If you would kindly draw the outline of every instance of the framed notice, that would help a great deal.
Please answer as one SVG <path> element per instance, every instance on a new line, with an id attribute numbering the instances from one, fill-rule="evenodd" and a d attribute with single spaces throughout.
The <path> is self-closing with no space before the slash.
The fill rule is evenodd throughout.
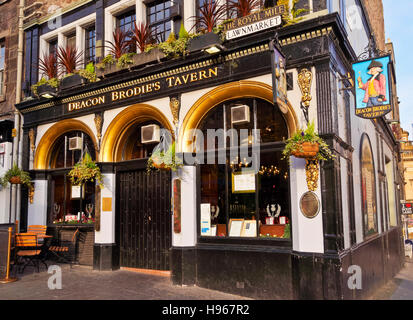
<path id="1" fill-rule="evenodd" d="M 217 225 L 213 225 L 212 224 L 211 229 L 210 235 L 212 236 L 216 236 L 217 234 Z"/>
<path id="2" fill-rule="evenodd" d="M 229 236 L 232 237 L 240 237 L 241 235 L 242 230 L 244 221 L 244 219 L 230 219 L 229 228 Z"/>
<path id="3" fill-rule="evenodd" d="M 211 234 L 211 214 L 210 216 L 211 211 L 211 207 L 210 203 L 204 203 L 202 204 L 201 205 L 201 222 L 200 220 L 201 234 L 203 236 L 210 236 Z"/>
<path id="4" fill-rule="evenodd" d="M 85 192 L 85 188 L 81 188 L 81 186 L 71 186 L 71 199 L 80 199 L 81 197 L 81 189 L 83 189 L 82 195 L 83 193 L 83 198 L 84 198 Z"/>
<path id="5" fill-rule="evenodd" d="M 236 173 L 232 173 L 232 193 L 255 193 L 256 189 L 255 176 L 255 172 L 253 171 L 246 171 L 248 172 L 243 171 L 243 172 Z"/>
<path id="6" fill-rule="evenodd" d="M 257 233 L 256 234 L 257 228 L 257 221 L 255 220 L 245 220 L 242 227 L 241 233 L 241 237 L 256 237 Z"/>
<path id="7" fill-rule="evenodd" d="M 380 57 L 358 62 L 353 64 L 355 93 L 356 105 L 356 115 L 359 117 L 369 119 L 380 117 L 388 113 L 392 110 L 392 98 L 390 86 L 390 73 L 392 68 L 392 64 L 390 55 Z"/>

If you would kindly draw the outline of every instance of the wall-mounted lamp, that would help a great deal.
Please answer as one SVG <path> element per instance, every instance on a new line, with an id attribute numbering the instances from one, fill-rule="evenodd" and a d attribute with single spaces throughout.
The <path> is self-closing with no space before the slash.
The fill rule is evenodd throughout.
<path id="1" fill-rule="evenodd" d="M 195 52 L 204 51 L 210 54 L 215 54 L 225 50 L 225 48 L 222 44 L 222 41 L 219 35 L 212 32 L 209 32 L 198 37 L 191 39 L 188 48 L 189 52 Z"/>

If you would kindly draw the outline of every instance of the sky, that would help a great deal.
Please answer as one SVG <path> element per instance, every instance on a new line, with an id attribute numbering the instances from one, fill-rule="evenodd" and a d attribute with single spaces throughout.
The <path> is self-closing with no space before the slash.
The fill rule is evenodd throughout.
<path id="1" fill-rule="evenodd" d="M 383 0 L 384 11 L 385 31 L 386 42 L 389 37 L 392 43 L 393 41 L 396 64 L 397 93 L 400 101 L 400 115 L 402 128 L 410 133 L 409 140 L 413 140 L 413 132 L 412 128 L 413 120 L 413 74 L 410 73 L 410 69 L 413 65 L 413 0 Z"/>

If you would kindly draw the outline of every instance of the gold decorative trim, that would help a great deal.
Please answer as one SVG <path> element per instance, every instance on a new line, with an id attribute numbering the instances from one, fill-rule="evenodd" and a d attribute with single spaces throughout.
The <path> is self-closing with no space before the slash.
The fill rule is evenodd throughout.
<path id="1" fill-rule="evenodd" d="M 170 107 L 173 118 L 173 124 L 177 127 L 179 123 L 179 118 L 180 102 L 176 97 L 172 97 L 170 100 Z"/>
<path id="2" fill-rule="evenodd" d="M 99 161 L 98 156 L 96 149 L 97 144 L 95 136 L 92 130 L 86 124 L 81 121 L 73 119 L 66 119 L 68 120 L 63 120 L 56 123 L 46 131 L 46 132 L 42 137 L 38 145 L 35 153 L 34 162 L 34 170 L 41 170 L 48 169 L 51 157 L 51 152 L 56 139 L 65 133 L 75 130 L 79 130 L 84 132 L 89 135 L 92 140 L 95 147 L 96 157 L 97 161 Z"/>
<path id="3" fill-rule="evenodd" d="M 35 132 L 34 128 L 32 128 L 29 130 L 28 137 L 29 135 L 30 147 L 31 151 L 34 152 L 35 148 Z"/>
<path id="4" fill-rule="evenodd" d="M 310 105 L 311 99 L 312 101 L 311 91 L 311 87 L 313 75 L 312 75 L 311 71 L 305 68 L 298 74 L 298 84 L 300 88 L 302 95 L 301 103 L 308 109 Z"/>
<path id="5" fill-rule="evenodd" d="M 129 107 L 119 113 L 110 123 L 104 135 L 100 151 L 100 158 L 102 162 L 111 162 L 120 161 L 121 157 L 121 148 L 125 139 L 125 134 L 131 126 L 144 121 L 151 120 L 157 120 L 165 128 L 173 132 L 173 129 L 167 117 L 158 109 L 148 104 L 137 104 Z"/>
<path id="6" fill-rule="evenodd" d="M 187 113 L 180 130 L 177 151 L 192 152 L 189 147 L 192 143 L 192 129 L 198 128 L 200 123 L 207 113 L 216 106 L 221 103 L 229 100 L 243 98 L 249 98 L 253 97 L 260 98 L 273 104 L 273 94 L 272 87 L 269 85 L 261 82 L 245 80 L 240 80 L 242 81 L 232 82 L 219 86 L 205 94 L 196 101 Z M 288 109 L 286 114 L 283 115 L 286 121 L 290 135 L 295 132 L 296 132 L 299 127 L 297 117 L 290 103 L 287 102 Z"/>

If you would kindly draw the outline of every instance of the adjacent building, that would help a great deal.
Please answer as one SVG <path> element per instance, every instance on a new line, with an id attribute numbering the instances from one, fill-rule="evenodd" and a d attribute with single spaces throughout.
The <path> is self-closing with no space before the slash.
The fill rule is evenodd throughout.
<path id="1" fill-rule="evenodd" d="M 395 275 L 402 266 L 404 257 L 400 215 L 401 179 L 398 144 L 390 123 L 399 113 L 371 120 L 355 117 L 355 101 L 350 76 L 352 63 L 369 53 L 372 58 L 385 47 L 380 32 L 371 37 L 377 21 L 369 18 L 370 6 L 365 7 L 365 1 L 314 0 L 298 1 L 297 8 L 308 9 L 299 19 L 284 16 L 280 25 L 276 22 L 282 10 L 274 1 L 262 1 L 262 10 L 253 17 L 235 22 L 240 25 L 257 22 L 255 32 L 247 28 L 230 40 L 216 41 L 214 52 L 211 46 L 190 46 L 186 55 L 169 58 L 163 54 L 148 62 L 132 63 L 116 71 L 108 67 L 101 71 L 99 81 L 64 87 L 39 98 L 30 90 L 42 77 L 37 66 L 39 58 L 69 43 L 84 52 L 82 69 L 89 62 L 100 63 L 108 54 L 107 41 L 114 41 L 114 29 L 130 30 L 135 22 L 147 22 L 157 34 L 157 38 L 164 42 L 173 33 L 177 38 L 182 25 L 188 30 L 193 30 L 195 16 L 204 1 L 85 0 L 72 3 L 59 11 L 44 15 L 53 4 L 44 3 L 37 16 L 25 23 L 25 101 L 16 106 L 23 116 L 23 168 L 31 171 L 35 184 L 34 198 L 30 199 L 23 191 L 20 218 L 23 225 L 46 224 L 57 234 L 68 234 L 79 227 L 83 236 L 81 245 L 82 261 L 98 270 L 112 270 L 123 267 L 169 271 L 174 284 L 199 286 L 258 298 L 309 299 L 347 299 L 363 297 Z M 317 189 L 309 194 L 307 190 L 305 160 L 292 157 L 289 164 L 282 156 L 285 140 L 307 124 L 307 120 L 314 121 L 316 129 L 333 151 L 335 159 L 321 163 Z M 250 155 L 255 141 L 260 140 L 260 172 L 243 176 L 241 169 L 249 164 L 229 138 L 220 148 L 223 162 L 201 161 L 211 156 L 215 160 L 217 146 L 205 144 L 206 150 L 197 161 L 189 161 L 202 143 L 202 135 L 194 137 L 194 129 L 206 134 L 211 129 L 241 133 L 241 128 L 250 132 L 241 143 L 248 144 Z M 145 134 L 149 127 L 152 133 L 161 127 L 173 133 L 177 151 L 185 157 L 184 165 L 177 172 L 165 171 L 146 172 L 147 161 L 155 146 Z M 86 149 L 105 174 L 103 190 L 91 182 L 80 190 L 72 185 L 67 175 Z M 287 99 L 278 106 L 273 103 L 272 41 L 277 42 L 286 60 Z M 348 286 L 349 268 L 354 265 L 361 266 L 363 281 L 362 291 Z M 65 224 L 60 222 L 79 216 L 83 212 L 95 219 L 93 224 Z M 253 134 L 253 129 L 260 129 L 260 139 Z M 308 199 L 312 207 L 303 207 Z M 235 18 L 229 10 L 226 17 Z M 273 22 L 262 22 L 266 16 Z"/>
<path id="2" fill-rule="evenodd" d="M 18 0 L 4 0 L 0 2 L 0 177 L 12 166 L 13 160 L 13 133 L 15 113 L 17 78 L 18 69 L 17 64 L 18 40 L 18 28 L 15 27 L 18 25 Z M 8 223 L 13 217 L 11 216 L 12 208 L 12 192 L 10 187 L 2 188 L 0 185 L 0 203 L 2 204 L 0 208 L 0 223 Z"/>

